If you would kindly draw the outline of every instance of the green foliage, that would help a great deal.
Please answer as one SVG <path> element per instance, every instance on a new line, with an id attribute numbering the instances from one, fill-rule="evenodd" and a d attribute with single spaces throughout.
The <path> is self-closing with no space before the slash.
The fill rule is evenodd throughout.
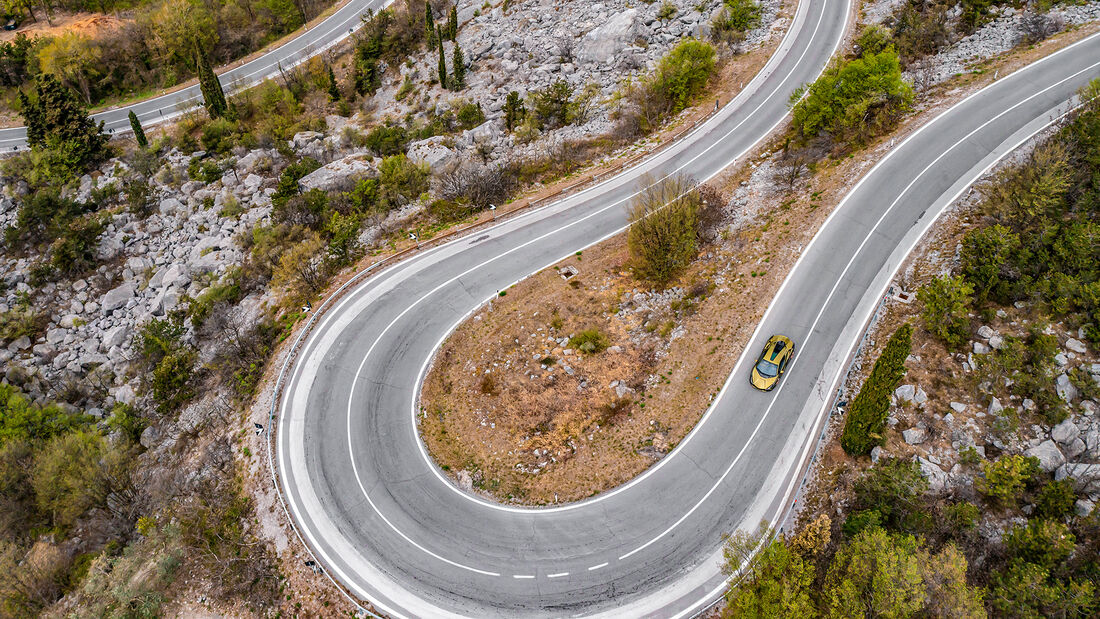
<path id="1" fill-rule="evenodd" d="M 981 376 L 994 385 L 1011 385 L 1010 392 L 1022 398 L 1030 398 L 1035 402 L 1039 413 L 1050 423 L 1055 424 L 1065 418 L 1064 404 L 1054 389 L 1055 356 L 1059 349 L 1058 341 L 1054 336 L 1046 334 L 1039 325 L 1033 325 L 1024 339 L 1005 335 L 1001 347 L 988 354 L 975 356 L 975 365 Z"/>
<path id="2" fill-rule="evenodd" d="M 887 49 L 892 43 L 892 35 L 890 31 L 884 27 L 876 24 L 872 24 L 864 27 L 854 43 L 859 50 L 860 57 L 871 56 L 881 53 Z"/>
<path id="3" fill-rule="evenodd" d="M 934 54 L 953 42 L 954 38 L 950 22 L 951 2 L 905 2 L 894 12 L 891 39 L 898 52 L 902 66 L 908 66 L 920 59 Z"/>
<path id="4" fill-rule="evenodd" d="M 117 403 L 113 408 L 110 416 L 107 421 L 109 427 L 114 430 L 121 432 L 132 443 L 138 443 L 142 433 L 147 426 L 146 422 L 131 405 L 121 403 Z"/>
<path id="5" fill-rule="evenodd" d="M 104 501 L 108 490 L 99 470 L 111 452 L 105 439 L 97 433 L 76 431 L 57 435 L 46 442 L 41 453 L 36 456 L 30 478 L 38 507 L 43 513 L 50 514 L 52 522 L 61 527 L 71 526 L 87 509 Z"/>
<path id="6" fill-rule="evenodd" d="M 630 226 L 627 239 L 635 273 L 640 278 L 660 286 L 667 285 L 682 272 L 696 255 L 697 245 L 697 222 L 700 200 L 691 180 L 681 176 L 669 177 L 658 182 L 646 175 L 641 181 L 643 188 L 635 197 L 629 212 Z"/>
<path id="7" fill-rule="evenodd" d="M 596 328 L 591 328 L 579 332 L 570 337 L 568 341 L 568 346 L 573 349 L 586 355 L 597 354 L 607 349 L 609 345 L 609 340 L 607 336 Z"/>
<path id="8" fill-rule="evenodd" d="M 202 326 L 216 305 L 224 303 L 234 304 L 241 299 L 243 295 L 239 280 L 240 274 L 239 269 L 230 272 L 218 283 L 210 286 L 200 295 L 189 304 L 187 311 L 193 325 L 197 328 Z"/>
<path id="9" fill-rule="evenodd" d="M 328 92 L 330 102 L 338 101 L 341 97 L 339 86 L 331 64 L 326 64 L 327 74 L 327 94 Z"/>
<path id="10" fill-rule="evenodd" d="M 691 38 L 682 41 L 661 60 L 654 77 L 653 86 L 660 95 L 671 103 L 672 108 L 671 113 L 675 114 L 685 108 L 704 88 L 712 76 L 716 64 L 714 48 L 710 44 Z"/>
<path id="11" fill-rule="evenodd" d="M 48 324 L 48 316 L 34 309 L 27 298 L 22 298 L 11 308 L 4 312 L 0 313 L 0 341 L 10 342 L 25 336 L 35 340 Z"/>
<path id="12" fill-rule="evenodd" d="M 186 329 L 179 314 L 163 319 L 154 319 L 144 325 L 137 337 L 137 347 L 144 362 L 151 370 L 147 383 L 159 411 L 163 413 L 171 412 L 177 409 L 194 395 L 193 379 L 197 352 L 192 348 L 185 346 L 183 339 Z"/>
<path id="13" fill-rule="evenodd" d="M 452 64 L 452 75 L 450 84 L 450 88 L 457 91 L 462 89 L 466 86 L 465 79 L 465 60 L 460 47 L 456 42 L 453 47 Z"/>
<path id="14" fill-rule="evenodd" d="M 664 21 L 670 19 L 676 14 L 677 10 L 676 6 L 666 1 L 659 8 L 657 14 L 657 19 Z"/>
<path id="15" fill-rule="evenodd" d="M 781 536 L 773 538 L 774 532 L 764 526 L 758 534 L 752 535 L 738 531 L 727 540 L 724 552 L 726 573 L 740 573 L 735 585 L 726 592 L 727 614 L 742 618 L 767 619 L 772 617 L 809 618 L 816 615 L 811 595 L 815 572 L 815 567 L 811 557 L 804 557 L 790 547 Z"/>
<path id="16" fill-rule="evenodd" d="M 1094 616 L 1097 601 L 1095 584 L 1086 580 L 1054 578 L 1049 568 L 1023 561 L 1015 561 L 1005 570 L 994 575 L 989 590 L 989 604 L 995 616 L 1018 618 L 1049 617 L 1083 617 Z"/>
<path id="17" fill-rule="evenodd" d="M 426 165 L 413 163 L 403 153 L 384 158 L 379 167 L 379 180 L 381 188 L 379 199 L 379 204 L 384 211 L 401 206 L 417 198 L 428 189 L 429 170 Z"/>
<path id="18" fill-rule="evenodd" d="M 987 461 L 982 464 L 983 477 L 977 480 L 976 485 L 977 489 L 991 499 L 1007 504 L 1015 501 L 1026 487 L 1039 472 L 1039 462 L 1037 458 L 1020 455 L 1006 455 L 995 461 Z"/>
<path id="19" fill-rule="evenodd" d="M 41 74 L 35 78 L 32 96 L 19 92 L 21 112 L 26 127 L 28 144 L 40 157 L 37 161 L 44 175 L 49 176 L 58 185 L 78 176 L 105 159 L 108 153 L 107 145 L 108 137 L 102 133 L 102 122 L 97 126 L 88 114 L 75 94 L 50 74 Z"/>
<path id="20" fill-rule="evenodd" d="M 14 387 L 7 384 L 0 384 L 0 444 L 21 441 L 41 441 L 83 428 L 94 420 L 90 417 L 81 413 L 70 412 L 54 404 L 39 406 L 31 401 Z"/>
<path id="21" fill-rule="evenodd" d="M 1032 519 L 1022 526 L 1018 525 L 1013 527 L 1004 538 L 1006 548 L 1011 556 L 1052 570 L 1070 557 L 1075 547 L 1075 537 L 1063 523 L 1045 519 Z"/>
<path id="22" fill-rule="evenodd" d="M 440 87 L 447 88 L 449 83 L 446 62 L 444 46 L 442 42 L 442 36 L 439 36 L 440 42 L 438 50 L 438 63 L 437 70 Z"/>
<path id="23" fill-rule="evenodd" d="M 222 166 L 216 161 L 208 159 L 201 159 L 194 157 L 189 162 L 187 170 L 190 178 L 194 180 L 198 180 L 207 183 L 212 183 L 220 180 L 224 172 Z"/>
<path id="24" fill-rule="evenodd" d="M 979 507 L 973 503 L 963 501 L 947 505 L 944 510 L 944 514 L 949 525 L 954 531 L 959 532 L 968 531 L 974 529 L 977 525 L 980 515 Z"/>
<path id="25" fill-rule="evenodd" d="M 368 148 L 380 157 L 386 157 L 404 152 L 410 139 L 407 130 L 399 125 L 386 125 L 378 125 L 368 133 L 365 140 Z"/>
<path id="26" fill-rule="evenodd" d="M 448 15 L 447 30 L 447 39 L 454 41 L 456 37 L 458 29 L 457 6 L 453 4 Z"/>
<path id="27" fill-rule="evenodd" d="M 460 106 L 457 112 L 456 117 L 460 127 L 464 129 L 471 129 L 480 125 L 485 122 L 485 115 L 479 103 L 467 102 Z"/>
<path id="28" fill-rule="evenodd" d="M 1072 478 L 1067 478 L 1059 481 L 1051 481 L 1041 488 L 1036 498 L 1036 505 L 1039 515 L 1051 519 L 1060 519 L 1069 516 L 1073 513 L 1076 497 Z"/>
<path id="29" fill-rule="evenodd" d="M 854 486 L 855 493 L 854 512 L 872 512 L 878 516 L 866 516 L 865 520 L 870 524 L 876 523 L 890 530 L 912 532 L 927 528 L 929 516 L 922 503 L 922 497 L 928 489 L 928 482 L 921 474 L 919 466 L 915 463 L 892 458 L 884 458 L 857 480 Z M 845 531 L 846 534 L 853 534 L 859 531 Z"/>
<path id="30" fill-rule="evenodd" d="M 805 91 L 801 89 L 792 95 L 792 127 L 798 137 L 805 141 L 825 132 L 835 139 L 851 146 L 857 146 L 893 127 L 903 114 L 909 111 L 914 97 L 912 89 L 902 78 L 897 54 L 890 48 L 880 53 L 837 63 L 830 67 Z"/>
<path id="31" fill-rule="evenodd" d="M 521 97 L 517 91 L 509 91 L 503 108 L 506 130 L 511 131 L 518 127 L 525 120 L 527 113 L 526 108 Z"/>
<path id="32" fill-rule="evenodd" d="M 904 362 L 909 354 L 911 345 L 912 327 L 906 322 L 890 338 L 856 397 L 850 404 L 840 444 L 850 455 L 865 455 L 875 446 L 882 444 L 884 427 L 890 404 L 890 398 L 905 373 Z"/>
<path id="33" fill-rule="evenodd" d="M 49 265 L 52 272 L 68 277 L 72 277 L 87 272 L 97 264 L 97 250 L 99 237 L 105 228 L 105 224 L 102 218 L 95 216 L 86 216 L 74 220 L 49 247 Z"/>
<path id="34" fill-rule="evenodd" d="M 195 52 L 197 71 L 200 88 L 203 98 L 203 105 L 211 119 L 225 118 L 230 116 L 230 109 L 219 79 L 213 70 L 203 50 L 196 46 Z"/>
<path id="35" fill-rule="evenodd" d="M 143 149 L 149 145 L 144 131 L 139 119 L 133 110 L 130 110 L 128 117 L 135 140 L 138 146 Z"/>
<path id="36" fill-rule="evenodd" d="M 530 97 L 533 118 L 539 128 L 555 129 L 572 123 L 576 116 L 576 107 L 572 99 L 573 95 L 573 88 L 564 79 L 557 79 L 545 88 L 533 92 Z"/>
<path id="37" fill-rule="evenodd" d="M 287 166 L 280 175 L 275 191 L 272 195 L 272 202 L 276 207 L 293 197 L 300 194 L 298 182 L 303 177 L 321 167 L 321 164 L 311 157 L 303 157 L 303 158 Z"/>
<path id="38" fill-rule="evenodd" d="M 240 128 L 239 124 L 234 120 L 218 117 L 203 125 L 200 140 L 204 148 L 211 153 L 222 154 L 228 153 L 240 140 L 238 133 Z"/>
<path id="39" fill-rule="evenodd" d="M 962 277 L 939 276 L 918 291 L 918 299 L 923 305 L 922 317 L 927 330 L 946 344 L 949 349 L 957 349 L 966 342 L 969 336 L 969 321 L 967 316 L 972 300 L 973 287 Z"/>
<path id="40" fill-rule="evenodd" d="M 761 19 L 761 7 L 753 0 L 725 0 L 721 9 L 716 12 L 711 22 L 711 32 L 712 38 L 721 43 L 733 44 L 741 42 L 744 38 L 746 32 L 758 26 Z"/>
<path id="41" fill-rule="evenodd" d="M 891 535 L 879 528 L 868 528 L 855 537 L 850 543 L 838 551 L 827 574 L 824 594 L 829 615 L 843 617 L 868 616 L 905 617 L 915 615 L 924 605 L 925 591 L 917 542 L 913 537 L 906 535 Z"/>

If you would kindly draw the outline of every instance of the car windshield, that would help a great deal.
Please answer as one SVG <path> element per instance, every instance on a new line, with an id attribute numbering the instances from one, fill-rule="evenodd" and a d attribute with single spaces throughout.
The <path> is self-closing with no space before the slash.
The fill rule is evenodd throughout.
<path id="1" fill-rule="evenodd" d="M 758 373 L 767 378 L 771 378 L 777 376 L 778 372 L 778 366 L 775 364 L 770 362 L 765 359 L 761 359 L 756 366 Z"/>

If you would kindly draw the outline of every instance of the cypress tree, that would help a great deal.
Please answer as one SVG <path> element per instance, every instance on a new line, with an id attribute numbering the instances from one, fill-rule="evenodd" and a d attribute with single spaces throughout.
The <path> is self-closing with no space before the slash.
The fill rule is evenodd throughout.
<path id="1" fill-rule="evenodd" d="M 447 88 L 448 83 L 444 47 L 442 43 L 442 38 L 440 38 L 439 48 L 438 73 L 440 84 L 443 88 Z"/>
<path id="2" fill-rule="evenodd" d="M 23 92 L 19 93 L 22 115 L 26 128 L 27 141 L 32 150 L 43 151 L 58 149 L 65 154 L 66 162 L 55 171 L 66 178 L 81 174 L 90 166 L 106 159 L 108 136 L 103 133 L 103 122 L 98 124 L 90 117 L 80 98 L 51 74 L 43 73 L 35 77 L 32 97 Z"/>
<path id="3" fill-rule="evenodd" d="M 433 49 L 436 41 L 436 31 L 432 7 L 430 1 L 426 2 L 425 19 L 425 37 L 426 37 L 429 49 Z"/>
<path id="4" fill-rule="evenodd" d="M 508 93 L 504 107 L 505 122 L 507 130 L 511 131 L 521 124 L 526 114 L 526 110 L 522 99 L 517 91 L 512 91 Z"/>
<path id="5" fill-rule="evenodd" d="M 331 64 L 327 65 L 328 79 L 328 93 L 330 100 L 334 102 L 340 99 L 340 93 L 336 78 Z"/>
<path id="6" fill-rule="evenodd" d="M 910 352 L 912 329 L 910 323 L 905 323 L 891 336 L 874 365 L 870 374 L 849 407 L 840 443 L 847 454 L 857 456 L 869 453 L 874 446 L 883 444 L 883 434 L 890 406 L 890 399 L 905 373 L 904 363 Z"/>
<path id="7" fill-rule="evenodd" d="M 452 89 L 457 91 L 465 87 L 465 73 L 464 58 L 460 46 L 455 42 L 453 51 L 452 62 Z"/>
<path id="8" fill-rule="evenodd" d="M 229 111 L 228 105 L 220 82 L 209 63 L 205 55 L 196 47 L 195 53 L 198 70 L 198 78 L 204 101 L 204 105 L 211 119 L 226 117 Z"/>
<path id="9" fill-rule="evenodd" d="M 456 39 L 458 27 L 457 9 L 456 6 L 452 6 L 449 15 L 447 28 L 448 30 L 448 38 L 453 41 Z"/>
<path id="10" fill-rule="evenodd" d="M 130 110 L 128 115 L 135 139 L 139 147 L 145 149 L 148 144 L 147 139 L 139 120 L 137 116 L 133 110 Z"/>

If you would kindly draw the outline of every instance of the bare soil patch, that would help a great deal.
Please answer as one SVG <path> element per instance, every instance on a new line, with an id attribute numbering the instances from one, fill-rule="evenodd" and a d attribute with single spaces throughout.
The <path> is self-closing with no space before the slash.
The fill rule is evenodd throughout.
<path id="1" fill-rule="evenodd" d="M 42 36 L 55 37 L 70 32 L 75 32 L 79 34 L 94 38 L 102 33 L 118 29 L 131 20 L 123 20 L 117 16 L 98 13 L 84 12 L 71 13 L 63 11 L 55 11 L 51 20 L 47 21 L 43 14 L 38 21 L 24 20 L 20 27 L 12 31 L 0 30 L 0 41 L 7 41 L 14 40 L 20 33 L 32 39 Z"/>

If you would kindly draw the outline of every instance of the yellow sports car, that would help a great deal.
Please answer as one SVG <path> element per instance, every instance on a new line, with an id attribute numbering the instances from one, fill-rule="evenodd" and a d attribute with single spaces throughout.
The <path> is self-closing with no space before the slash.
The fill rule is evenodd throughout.
<path id="1" fill-rule="evenodd" d="M 757 362 L 752 369 L 750 381 L 753 386 L 764 391 L 769 391 L 777 385 L 782 374 L 793 357 L 794 347 L 792 340 L 785 336 L 776 334 L 769 338 Z"/>

